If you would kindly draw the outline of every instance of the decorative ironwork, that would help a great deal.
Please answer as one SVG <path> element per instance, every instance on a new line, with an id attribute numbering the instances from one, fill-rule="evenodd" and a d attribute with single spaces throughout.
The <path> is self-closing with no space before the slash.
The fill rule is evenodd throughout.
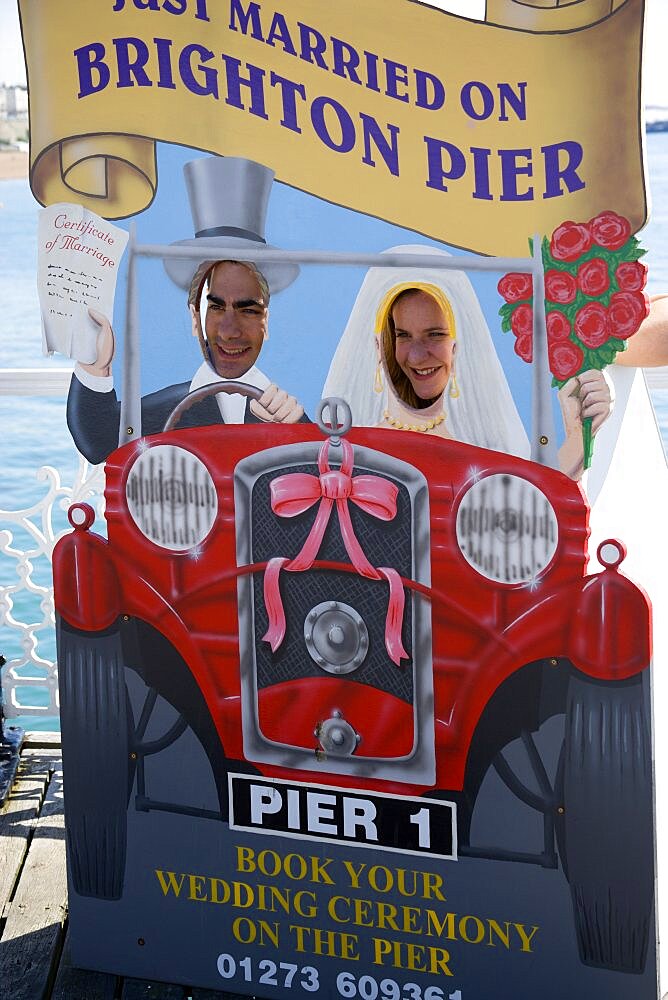
<path id="1" fill-rule="evenodd" d="M 71 503 L 85 499 L 93 502 L 99 514 L 103 514 L 104 467 L 91 465 L 80 455 L 79 462 L 71 483 L 64 482 L 61 471 L 51 466 L 42 466 L 35 473 L 43 495 L 31 505 L 20 509 L 0 509 L 0 631 L 3 635 L 3 648 L 7 661 L 2 673 L 5 718 L 26 715 L 44 717 L 58 714 L 57 664 L 55 658 L 55 617 L 50 565 L 54 545 L 60 536 L 70 529 L 65 512 Z M 65 396 L 71 372 L 32 370 L 11 371 L 5 370 L 0 373 L 0 394 L 20 397 L 44 395 Z M 98 531 L 103 525 L 104 521 L 98 521 Z"/>

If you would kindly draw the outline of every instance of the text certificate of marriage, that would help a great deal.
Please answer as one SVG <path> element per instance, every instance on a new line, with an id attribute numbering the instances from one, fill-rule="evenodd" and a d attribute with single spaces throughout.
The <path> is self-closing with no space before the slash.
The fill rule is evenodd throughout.
<path id="1" fill-rule="evenodd" d="M 79 205 L 66 203 L 59 203 L 40 210 L 38 225 L 38 291 L 42 321 L 43 349 L 45 354 L 56 352 L 86 364 L 96 361 L 96 343 L 100 327 L 89 315 L 89 308 L 112 320 L 118 266 L 128 240 L 128 233 Z"/>

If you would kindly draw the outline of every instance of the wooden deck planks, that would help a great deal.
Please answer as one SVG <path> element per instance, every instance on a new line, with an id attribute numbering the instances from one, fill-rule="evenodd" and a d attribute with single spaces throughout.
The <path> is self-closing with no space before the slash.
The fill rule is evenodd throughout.
<path id="1" fill-rule="evenodd" d="M 0 983 L 11 984 L 11 1000 L 38 1000 L 45 995 L 61 947 L 63 926 L 67 910 L 67 894 L 65 868 L 65 847 L 61 775 L 57 773 L 51 777 L 14 894 L 6 910 L 7 915 L 0 945 Z M 29 766 L 34 764 L 49 771 L 58 759 L 51 751 L 27 750 L 25 755 Z"/>
<path id="2" fill-rule="evenodd" d="M 38 755 L 26 752 L 22 757 L 17 776 L 9 797 L 0 811 L 0 918 L 4 915 L 24 861 L 50 776 L 50 768 L 60 761 L 51 755 Z"/>

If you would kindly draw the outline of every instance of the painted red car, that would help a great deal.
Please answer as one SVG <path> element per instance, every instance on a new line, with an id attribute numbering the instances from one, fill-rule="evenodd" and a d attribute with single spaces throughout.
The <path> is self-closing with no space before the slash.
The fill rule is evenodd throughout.
<path id="1" fill-rule="evenodd" d="M 71 769 L 67 782 L 68 839 L 74 888 L 82 894 L 114 900 L 122 893 L 128 801 L 138 809 L 171 808 L 150 798 L 143 762 L 191 726 L 209 756 L 220 797 L 219 820 L 228 820 L 227 772 L 240 770 L 288 780 L 452 801 L 457 805 L 459 855 L 502 858 L 563 868 L 571 887 L 581 958 L 589 964 L 638 972 L 644 966 L 654 894 L 650 875 L 628 878 L 629 858 L 652 851 L 651 753 L 646 669 L 650 661 L 650 610 L 645 595 L 619 571 L 624 545 L 611 540 L 599 547 L 599 565 L 587 574 L 588 508 L 578 485 L 552 469 L 504 454 L 410 432 L 352 427 L 332 400 L 313 424 L 173 429 L 120 446 L 106 462 L 106 539 L 94 533 L 92 508 L 78 503 L 69 510 L 73 531 L 59 542 L 54 555 L 64 758 L 85 755 L 91 769 Z M 472 844 L 469 825 L 481 783 L 491 765 L 519 798 L 542 816 L 544 841 L 535 855 Z M 179 711 L 179 720 L 161 742 L 145 740 L 149 705 L 136 724 L 128 707 L 125 672 L 130 668 Z M 554 715 L 564 715 L 563 746 L 555 775 L 548 776 L 532 734 Z M 514 774 L 501 750 L 517 738 L 523 740 L 535 779 L 533 788 Z"/>

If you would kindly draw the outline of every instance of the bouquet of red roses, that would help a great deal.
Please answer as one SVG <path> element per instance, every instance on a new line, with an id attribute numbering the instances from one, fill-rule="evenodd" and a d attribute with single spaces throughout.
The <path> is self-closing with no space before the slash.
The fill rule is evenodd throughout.
<path id="1" fill-rule="evenodd" d="M 549 364 L 554 386 L 561 388 L 571 378 L 591 369 L 602 369 L 614 361 L 616 354 L 626 349 L 626 340 L 636 332 L 649 311 L 649 301 L 644 290 L 648 268 L 638 259 L 646 253 L 632 234 L 629 221 L 611 211 L 604 211 L 586 223 L 564 222 L 542 244 L 542 258 L 545 277 L 545 302 Z M 504 332 L 511 330 L 515 336 L 515 352 L 526 362 L 532 361 L 533 292 L 531 275 L 510 272 L 499 281 L 498 290 L 505 300 L 500 312 Z M 583 421 L 584 467 L 589 469 L 592 453 L 591 418 Z"/>

